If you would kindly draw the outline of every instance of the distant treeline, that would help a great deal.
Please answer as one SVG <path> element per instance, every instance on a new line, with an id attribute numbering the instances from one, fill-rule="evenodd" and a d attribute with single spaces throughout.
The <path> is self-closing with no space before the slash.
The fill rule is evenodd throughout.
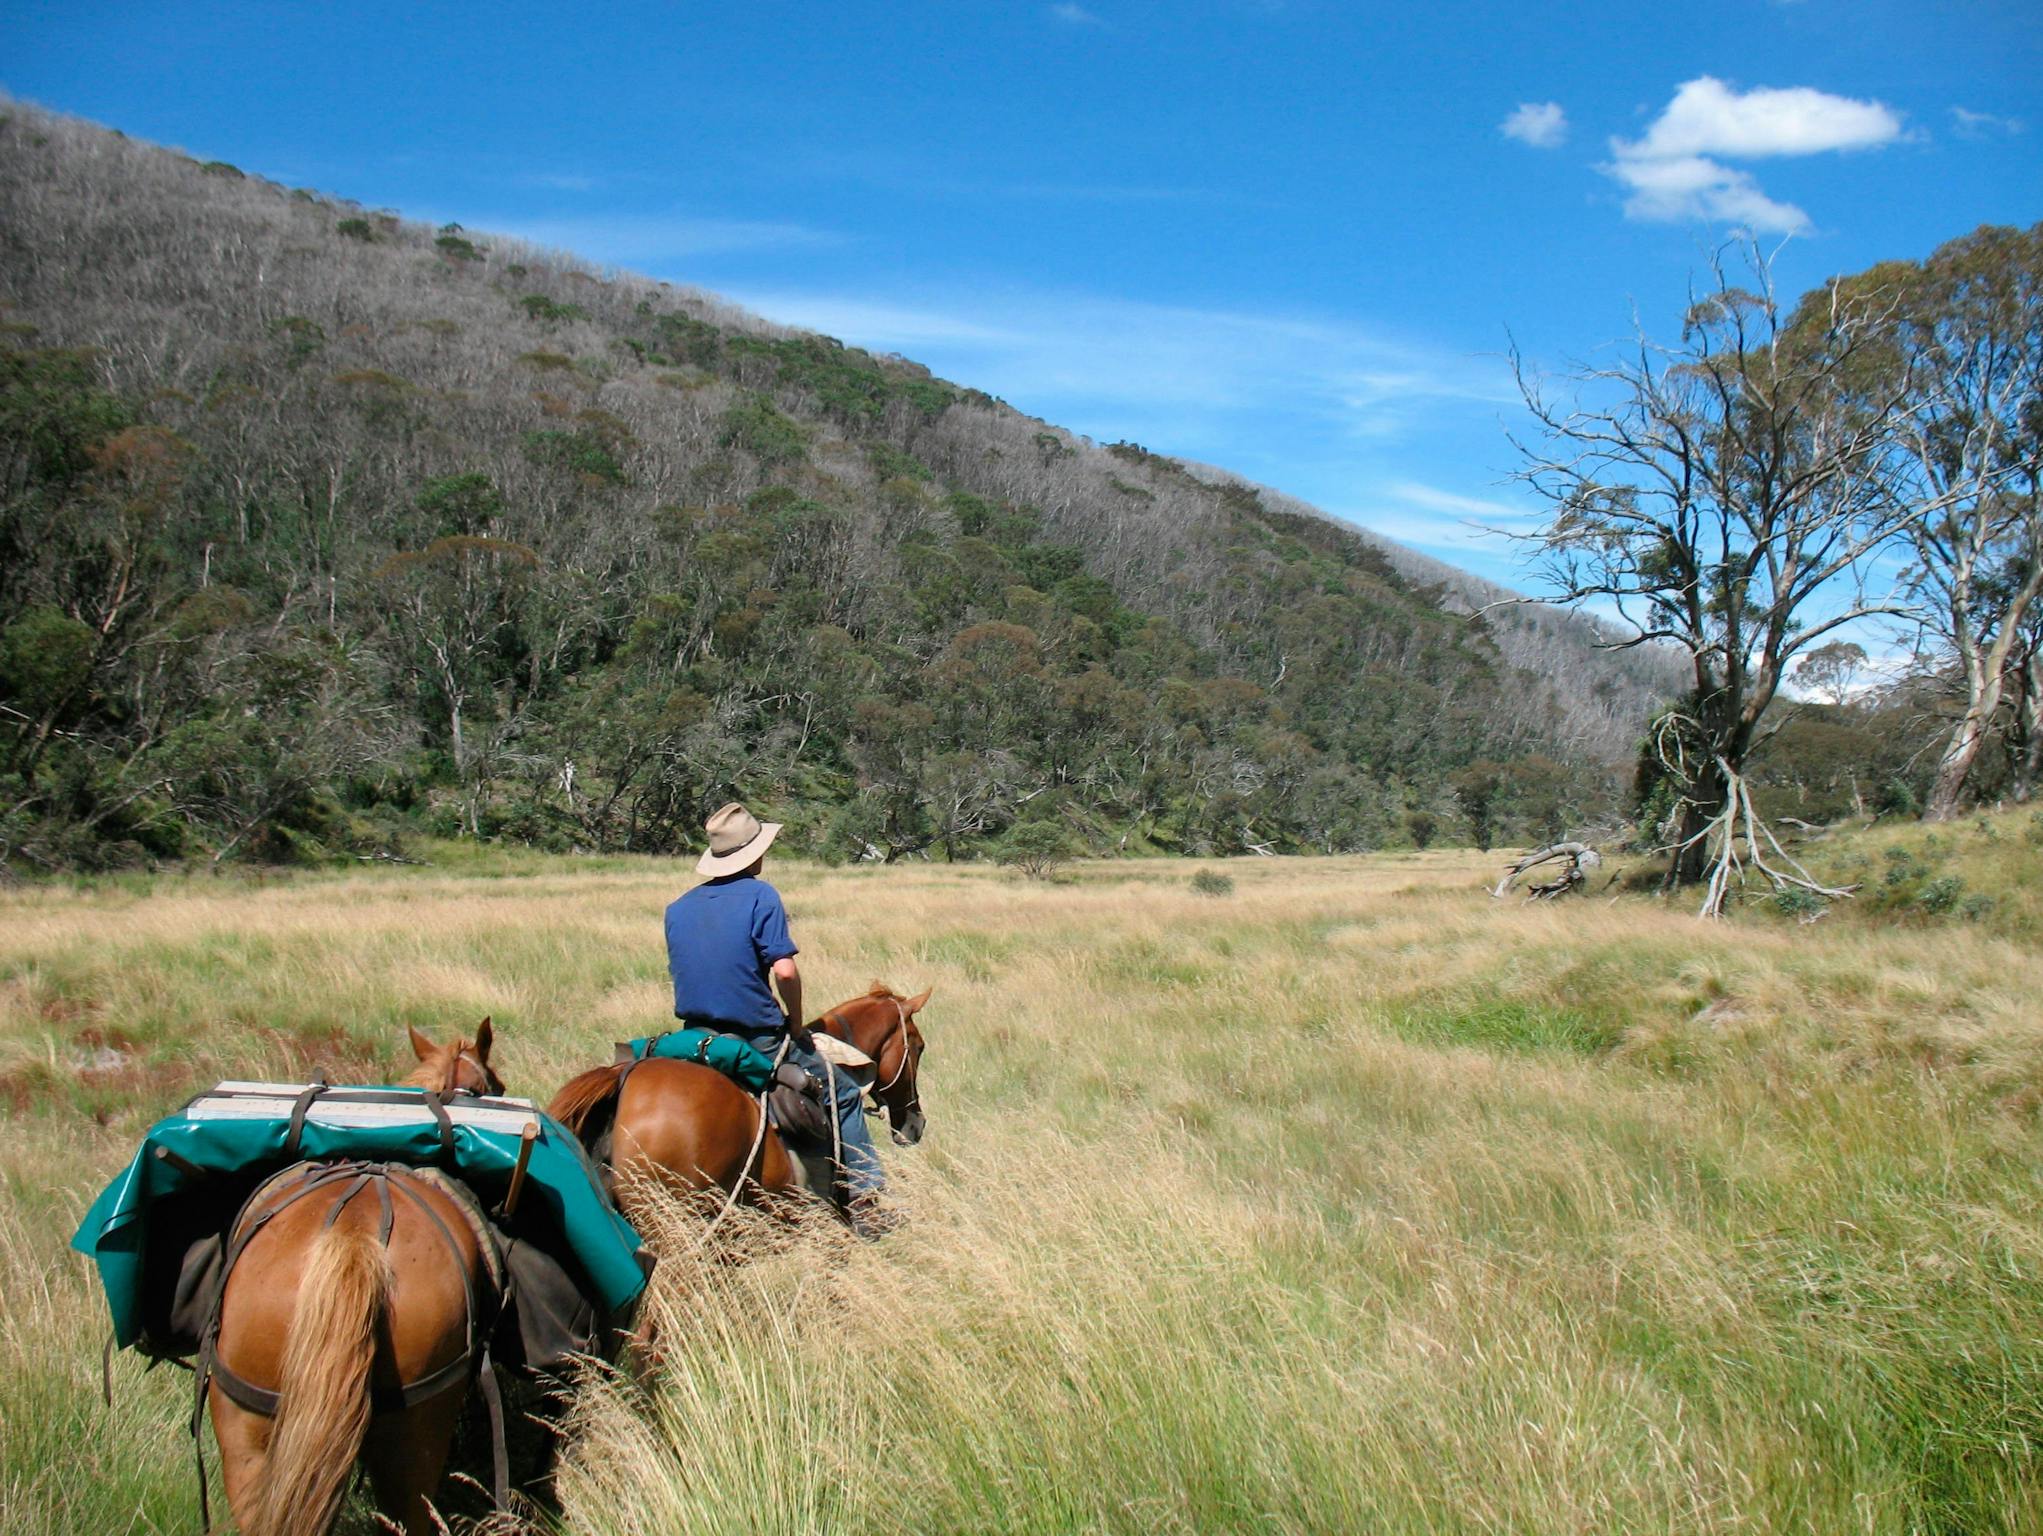
<path id="1" fill-rule="evenodd" d="M 704 297 L 448 227 L 428 230 L 17 106 L 0 134 L 0 858 L 17 868 L 85 867 L 170 858 L 292 858 L 395 851 L 409 833 L 516 838 L 544 846 L 670 851 L 693 843 L 705 812 L 735 794 L 790 822 L 793 845 L 826 856 L 973 856 L 1017 838 L 1103 851 L 1340 851 L 1450 837 L 1541 839 L 1623 809 L 1625 760 L 1669 673 L 1657 658 L 1594 653 L 1586 624 L 1503 612 L 1486 620 L 1349 531 L 1127 444 L 1097 447 L 904 362 L 772 327 Z"/>

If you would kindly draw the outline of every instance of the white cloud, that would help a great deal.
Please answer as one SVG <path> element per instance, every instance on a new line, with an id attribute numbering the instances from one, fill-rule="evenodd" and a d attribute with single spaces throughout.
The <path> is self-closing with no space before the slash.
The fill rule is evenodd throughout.
<path id="1" fill-rule="evenodd" d="M 1957 131 L 1962 137 L 1975 138 L 2003 135 L 2012 136 L 2023 132 L 2026 126 L 2021 119 L 1972 110 L 1958 105 L 1949 109 Z"/>
<path id="2" fill-rule="evenodd" d="M 1104 26 L 1102 18 L 1073 3 L 1059 3 L 1051 6 L 1048 11 L 1052 17 L 1067 24 L 1083 26 Z"/>
<path id="3" fill-rule="evenodd" d="M 1663 159 L 1620 157 L 1605 170 L 1631 191 L 1625 206 L 1626 215 L 1638 220 L 1665 222 L 1692 219 L 1738 225 L 1760 232 L 1799 233 L 1811 224 L 1804 210 L 1766 197 L 1752 176 L 1700 155 Z"/>
<path id="4" fill-rule="evenodd" d="M 1648 221 L 1700 220 L 1741 225 L 1756 232 L 1797 233 L 1811 226 L 1802 208 L 1768 197 L 1751 174 L 1722 161 L 1808 155 L 1880 147 L 1903 137 L 1900 115 L 1882 103 L 1839 97 L 1809 88 L 1759 88 L 1742 93 L 1706 75 L 1684 84 L 1639 140 L 1612 139 L 1613 162 L 1601 168 L 1630 192 L 1624 208 L 1628 217 Z"/>
<path id="5" fill-rule="evenodd" d="M 1556 102 L 1535 103 L 1528 102 L 1520 104 L 1499 126 L 1505 136 L 1541 149 L 1558 147 L 1567 138 L 1568 126 L 1563 108 Z"/>
<path id="6" fill-rule="evenodd" d="M 1759 88 L 1741 94 L 1713 77 L 1704 76 L 1684 84 L 1640 142 L 1616 145 L 1618 153 L 1647 158 L 1717 155 L 1738 160 L 1876 147 L 1897 140 L 1903 132 L 1900 117 L 1883 103 L 1838 97 L 1806 87 L 1783 89 Z"/>

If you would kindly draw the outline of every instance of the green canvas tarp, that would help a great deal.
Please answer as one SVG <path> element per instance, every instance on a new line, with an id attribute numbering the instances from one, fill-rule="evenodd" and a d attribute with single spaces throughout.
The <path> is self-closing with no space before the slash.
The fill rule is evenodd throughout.
<path id="1" fill-rule="evenodd" d="M 133 1160 L 99 1195 L 80 1223 L 71 1245 L 95 1260 L 107 1296 L 116 1341 L 125 1348 L 144 1333 L 144 1275 L 149 1255 L 152 1210 L 172 1210 L 211 1181 L 232 1188 L 300 1160 L 356 1159 L 436 1167 L 465 1181 L 491 1209 L 503 1199 L 516 1164 L 525 1122 L 538 1123 L 516 1216 L 518 1232 L 578 1270 L 592 1299 L 617 1314 L 635 1302 L 650 1270 L 637 1233 L 609 1202 L 592 1163 L 573 1134 L 523 1100 L 458 1096 L 446 1099 L 443 1123 L 423 1090 L 402 1088 L 331 1089 L 309 1097 L 294 1148 L 292 1107 L 311 1085 L 225 1083 L 152 1126 Z"/>
<path id="2" fill-rule="evenodd" d="M 724 1073 L 750 1092 L 763 1092 L 773 1084 L 774 1059 L 739 1037 L 699 1028 L 683 1028 L 654 1036 L 635 1039 L 627 1043 L 633 1060 L 655 1057 L 701 1063 Z"/>

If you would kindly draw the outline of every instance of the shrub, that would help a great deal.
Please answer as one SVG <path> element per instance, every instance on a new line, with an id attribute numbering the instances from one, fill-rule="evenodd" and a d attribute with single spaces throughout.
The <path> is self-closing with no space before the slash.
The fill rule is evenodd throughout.
<path id="1" fill-rule="evenodd" d="M 806 455 L 806 437 L 801 427 L 778 410 L 770 400 L 761 395 L 752 395 L 725 413 L 721 446 L 741 448 L 762 464 L 770 466 L 799 460 Z"/>
<path id="2" fill-rule="evenodd" d="M 459 262 L 475 262 L 483 259 L 483 252 L 471 242 L 461 236 L 453 234 L 442 234 L 435 241 L 436 247 L 450 259 Z"/>
<path id="3" fill-rule="evenodd" d="M 577 305 L 560 303 L 544 295 L 530 294 L 517 301 L 519 306 L 530 318 L 546 323 L 587 320 L 587 311 Z"/>
<path id="4" fill-rule="evenodd" d="M 1920 814 L 1920 800 L 1913 787 L 1904 779 L 1897 776 L 1889 780 L 1880 793 L 1875 808 L 1882 813 L 1912 818 Z"/>
<path id="5" fill-rule="evenodd" d="M 1234 882 L 1231 877 L 1215 870 L 1198 870 L 1191 878 L 1190 885 L 1193 891 L 1206 896 L 1223 897 L 1231 895 L 1234 889 Z"/>
<path id="6" fill-rule="evenodd" d="M 591 480 L 623 485 L 627 478 L 622 467 L 604 444 L 590 433 L 553 430 L 526 432 L 523 439 L 526 456 L 536 463 L 549 467 L 568 470 Z"/>
<path id="7" fill-rule="evenodd" d="M 1799 887 L 1786 887 L 1770 898 L 1768 904 L 1781 915 L 1792 917 L 1802 922 L 1813 922 L 1829 910 L 1829 901 L 1819 893 Z"/>
<path id="8" fill-rule="evenodd" d="M 1069 839 L 1061 827 L 1045 820 L 1016 824 L 995 844 L 995 854 L 998 864 L 1016 869 L 1028 879 L 1047 879 L 1072 858 L 1072 849 Z"/>
<path id="9" fill-rule="evenodd" d="M 287 361 L 294 366 L 315 355 L 326 346 L 326 337 L 323 329 L 318 323 L 302 316 L 291 315 L 276 320 L 270 327 L 271 334 L 283 342 Z"/>
<path id="10" fill-rule="evenodd" d="M 200 168 L 203 174 L 232 179 L 245 179 L 244 173 L 237 167 L 225 161 L 215 160 L 204 163 Z"/>
<path id="11" fill-rule="evenodd" d="M 343 237 L 369 243 L 376 242 L 376 233 L 369 221 L 358 217 L 350 217 L 339 221 L 336 226 L 336 232 Z"/>
<path id="12" fill-rule="evenodd" d="M 1963 878 L 1953 875 L 1938 878 L 1925 885 L 1916 898 L 1916 904 L 1930 914 L 1940 916 L 1947 915 L 1957 907 L 1964 888 Z"/>

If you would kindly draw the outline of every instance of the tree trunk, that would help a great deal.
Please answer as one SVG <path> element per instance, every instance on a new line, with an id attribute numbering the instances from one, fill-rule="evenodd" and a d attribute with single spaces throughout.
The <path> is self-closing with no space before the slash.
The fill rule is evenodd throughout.
<path id="1" fill-rule="evenodd" d="M 1925 822 L 1946 822 L 1957 816 L 1964 787 L 1987 735 L 1991 718 L 1998 707 L 2000 689 L 1997 681 L 1973 697 L 1944 751 L 1922 817 Z"/>
<path id="2" fill-rule="evenodd" d="M 1677 823 L 1673 855 L 1661 888 L 1668 892 L 1703 883 L 1715 861 L 1716 839 L 1705 834 L 1707 829 L 1722 816 L 1729 800 L 1729 790 L 1719 769 L 1712 763 L 1691 787 Z"/>
<path id="3" fill-rule="evenodd" d="M 2031 654 L 2021 674 L 2022 687 L 2016 701 L 2017 749 L 2014 755 L 2012 779 L 2012 794 L 2017 803 L 2027 803 L 2033 795 L 2038 778 L 2043 775 L 2043 654 Z"/>

